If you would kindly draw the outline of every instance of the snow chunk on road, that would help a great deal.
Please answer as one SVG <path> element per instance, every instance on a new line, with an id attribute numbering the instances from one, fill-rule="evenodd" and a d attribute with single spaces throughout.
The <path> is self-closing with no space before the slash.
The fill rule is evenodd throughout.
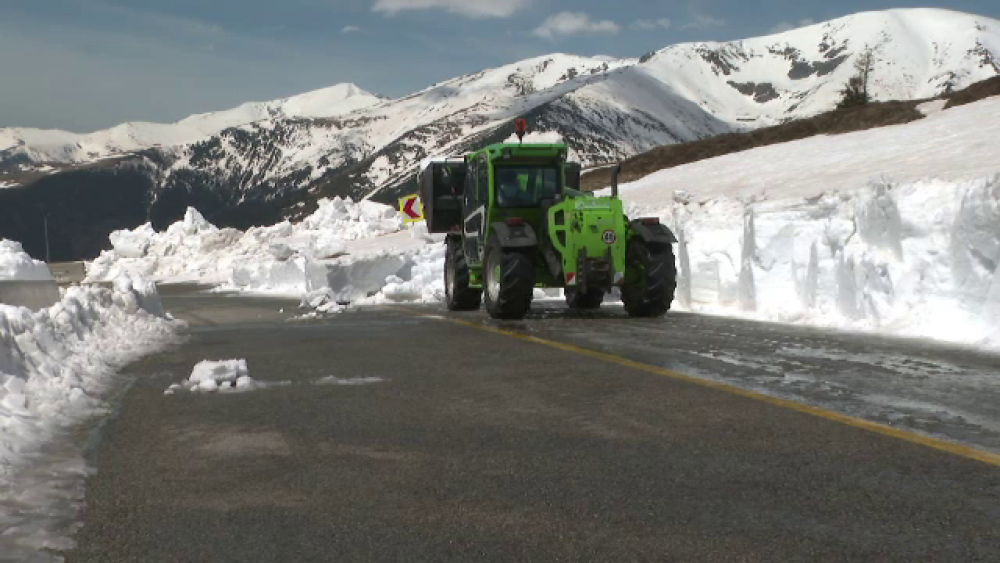
<path id="1" fill-rule="evenodd" d="M 264 382 L 255 380 L 250 377 L 246 359 L 232 359 L 219 361 L 205 360 L 195 365 L 189 379 L 181 384 L 172 384 L 164 393 L 171 396 L 178 390 L 182 389 L 192 392 L 230 392 L 247 391 L 277 386 L 289 385 L 289 382 Z"/>
<path id="2" fill-rule="evenodd" d="M 18 242 L 4 239 L 0 239 L 0 281 L 52 281 L 53 277 L 47 265 L 43 262 L 34 260 L 23 251 L 22 245 Z"/>
<path id="3" fill-rule="evenodd" d="M 189 378 L 189 383 L 200 390 L 213 391 L 223 387 L 248 387 L 252 381 L 249 375 L 246 359 L 238 360 L 212 361 L 202 361 L 195 366 Z"/>

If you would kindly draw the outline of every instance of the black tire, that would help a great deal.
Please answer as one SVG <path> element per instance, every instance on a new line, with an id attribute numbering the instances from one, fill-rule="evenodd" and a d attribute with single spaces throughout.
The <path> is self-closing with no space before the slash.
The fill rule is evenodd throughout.
<path id="1" fill-rule="evenodd" d="M 672 246 L 668 244 L 648 244 L 639 237 L 635 237 L 629 242 L 626 258 L 626 267 L 630 274 L 638 272 L 637 281 L 622 286 L 622 300 L 629 315 L 635 317 L 658 317 L 663 315 L 669 310 L 674 298 L 676 287 L 676 266 Z"/>
<path id="2" fill-rule="evenodd" d="M 580 292 L 576 287 L 566 287 L 564 291 L 567 305 L 572 308 L 579 309 L 596 309 L 601 306 L 605 294 L 602 288 L 591 288 L 586 292 Z"/>
<path id="3" fill-rule="evenodd" d="M 469 288 L 470 278 L 469 268 L 465 256 L 461 239 L 456 237 L 448 237 L 444 271 L 446 302 L 447 308 L 452 311 L 460 311 L 477 310 L 480 306 L 482 298 L 482 289 Z"/>
<path id="4" fill-rule="evenodd" d="M 483 273 L 486 309 L 492 318 L 514 320 L 523 319 L 530 307 L 533 296 L 535 279 L 535 266 L 528 250 L 505 250 L 497 245 L 491 245 L 487 252 Z"/>

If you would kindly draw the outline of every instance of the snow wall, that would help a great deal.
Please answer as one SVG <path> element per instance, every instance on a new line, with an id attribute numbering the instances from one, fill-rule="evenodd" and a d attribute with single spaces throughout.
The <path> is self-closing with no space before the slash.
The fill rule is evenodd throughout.
<path id="1" fill-rule="evenodd" d="M 658 212 L 678 232 L 678 304 L 691 310 L 814 325 L 867 330 L 1000 348 L 1000 175 L 957 183 L 931 180 L 902 184 L 879 182 L 854 192 L 830 193 L 806 199 L 758 201 L 721 198 L 696 203 L 675 194 L 673 205 Z"/>

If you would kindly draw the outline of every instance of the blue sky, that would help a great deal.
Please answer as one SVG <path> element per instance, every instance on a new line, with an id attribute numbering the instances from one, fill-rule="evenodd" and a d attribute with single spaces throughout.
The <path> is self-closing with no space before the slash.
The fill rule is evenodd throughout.
<path id="1" fill-rule="evenodd" d="M 634 56 L 678 42 L 740 39 L 865 10 L 925 6 L 919 3 L 794 0 L 615 0 L 157 0 L 0 0 L 0 127 L 20 126 L 89 131 L 131 120 L 174 121 L 190 114 L 229 108 L 245 101 L 280 98 L 342 82 L 353 82 L 374 93 L 397 97 L 447 78 L 549 52 Z M 1000 18 L 1000 3 L 995 0 L 959 0 L 936 6 Z"/>

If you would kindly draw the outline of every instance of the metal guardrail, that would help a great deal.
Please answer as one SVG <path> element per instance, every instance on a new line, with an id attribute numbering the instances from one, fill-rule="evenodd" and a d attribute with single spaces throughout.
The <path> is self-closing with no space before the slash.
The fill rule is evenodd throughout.
<path id="1" fill-rule="evenodd" d="M 52 274 L 58 284 L 63 285 L 82 282 L 86 275 L 85 266 L 84 262 L 68 262 L 64 263 L 53 263 L 49 265 Z"/>
<path id="2" fill-rule="evenodd" d="M 0 280 L 0 304 L 7 305 L 25 307 L 35 310 L 46 308 L 51 306 L 60 300 L 59 287 L 82 282 L 86 274 L 84 262 L 68 262 L 49 264 L 54 280 L 44 281 Z"/>
<path id="3" fill-rule="evenodd" d="M 0 281 L 0 304 L 24 307 L 37 310 L 52 306 L 60 300 L 60 294 L 56 281 Z"/>

